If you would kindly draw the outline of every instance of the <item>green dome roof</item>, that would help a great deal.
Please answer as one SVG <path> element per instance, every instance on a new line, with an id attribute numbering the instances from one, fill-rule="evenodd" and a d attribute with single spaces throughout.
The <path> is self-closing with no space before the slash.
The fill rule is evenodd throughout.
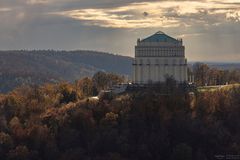
<path id="1" fill-rule="evenodd" d="M 179 43 L 179 42 L 178 40 L 167 35 L 163 32 L 159 31 L 157 32 L 149 37 L 148 37 L 140 41 L 143 42 L 168 42 L 175 43 Z"/>

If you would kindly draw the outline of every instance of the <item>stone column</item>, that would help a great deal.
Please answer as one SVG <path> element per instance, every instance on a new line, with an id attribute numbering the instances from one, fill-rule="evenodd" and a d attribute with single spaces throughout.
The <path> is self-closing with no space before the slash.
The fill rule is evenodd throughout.
<path id="1" fill-rule="evenodd" d="M 143 62 L 140 67 L 140 80 L 139 78 L 140 83 L 143 83 L 143 75 L 144 67 Z"/>
<path id="2" fill-rule="evenodd" d="M 159 75 L 159 69 L 158 71 L 159 67 L 159 64 L 156 63 L 155 66 L 155 76 L 154 81 L 157 82 L 159 81 L 159 77 L 158 79 Z"/>
<path id="3" fill-rule="evenodd" d="M 185 66 L 185 72 L 184 70 L 185 74 L 185 77 L 184 81 L 187 81 L 188 76 L 187 71 L 187 63 Z"/>
<path id="4" fill-rule="evenodd" d="M 133 68 L 134 68 L 134 78 L 133 82 L 136 83 L 137 83 L 137 71 L 138 65 L 135 61 L 135 64 Z"/>
<path id="5" fill-rule="evenodd" d="M 147 65 L 148 71 L 148 75 L 147 82 L 148 84 L 149 80 L 153 80 L 151 78 L 152 73 L 151 72 L 151 63 L 149 61 Z"/>

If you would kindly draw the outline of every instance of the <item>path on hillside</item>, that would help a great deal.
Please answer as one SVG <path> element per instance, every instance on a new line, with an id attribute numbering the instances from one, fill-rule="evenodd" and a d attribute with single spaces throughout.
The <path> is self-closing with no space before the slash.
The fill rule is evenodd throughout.
<path id="1" fill-rule="evenodd" d="M 208 91 L 215 91 L 219 89 L 230 89 L 231 88 L 240 86 L 240 84 L 230 84 L 228 85 L 217 85 L 207 86 L 203 86 L 196 88 L 199 89 L 197 90 L 201 92 Z"/>

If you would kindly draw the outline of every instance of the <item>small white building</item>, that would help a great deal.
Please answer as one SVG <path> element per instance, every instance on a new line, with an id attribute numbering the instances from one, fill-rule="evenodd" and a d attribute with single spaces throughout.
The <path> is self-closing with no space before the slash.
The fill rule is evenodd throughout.
<path id="1" fill-rule="evenodd" d="M 128 84 L 118 84 L 111 87 L 113 88 L 110 88 L 110 91 L 115 94 L 120 94 L 126 91 L 128 86 L 130 85 Z"/>
<path id="2" fill-rule="evenodd" d="M 147 38 L 143 39 L 138 39 L 135 48 L 135 58 L 133 62 L 133 83 L 138 84 L 147 84 L 154 83 L 165 82 L 167 77 L 173 77 L 178 83 L 182 83 L 188 81 L 187 70 L 187 60 L 185 57 L 185 48 L 183 45 L 182 39 L 176 39 L 169 36 L 164 33 L 159 31 Z"/>

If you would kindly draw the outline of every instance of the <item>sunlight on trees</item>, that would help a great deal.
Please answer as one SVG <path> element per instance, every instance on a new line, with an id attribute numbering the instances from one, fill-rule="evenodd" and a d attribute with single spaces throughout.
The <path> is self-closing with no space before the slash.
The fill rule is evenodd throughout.
<path id="1" fill-rule="evenodd" d="M 107 101 L 99 101 L 93 102 L 86 99 L 93 94 L 94 88 L 99 89 L 115 83 L 122 82 L 122 78 L 111 76 L 110 80 L 105 77 L 107 73 L 98 73 L 94 80 L 90 78 L 85 78 L 76 82 L 75 84 L 66 83 L 52 84 L 46 84 L 42 86 L 28 86 L 21 87 L 6 95 L 0 95 L 0 156 L 1 160 L 37 159 L 41 160 L 50 159 L 71 160 L 80 159 L 96 159 L 103 160 L 107 159 L 126 160 L 137 159 L 141 160 L 152 159 L 182 159 L 186 160 L 194 159 L 198 160 L 203 159 L 212 159 L 214 154 L 221 152 L 228 153 L 239 153 L 240 145 L 240 139 L 238 135 L 240 134 L 240 90 L 239 86 L 208 92 L 197 92 L 193 96 L 181 90 L 172 79 L 169 79 L 165 87 L 169 90 L 169 94 L 163 95 L 157 90 L 148 89 L 134 92 L 129 92 L 113 97 Z M 106 83 L 102 84 L 97 84 L 98 75 L 102 78 L 106 78 Z"/>

